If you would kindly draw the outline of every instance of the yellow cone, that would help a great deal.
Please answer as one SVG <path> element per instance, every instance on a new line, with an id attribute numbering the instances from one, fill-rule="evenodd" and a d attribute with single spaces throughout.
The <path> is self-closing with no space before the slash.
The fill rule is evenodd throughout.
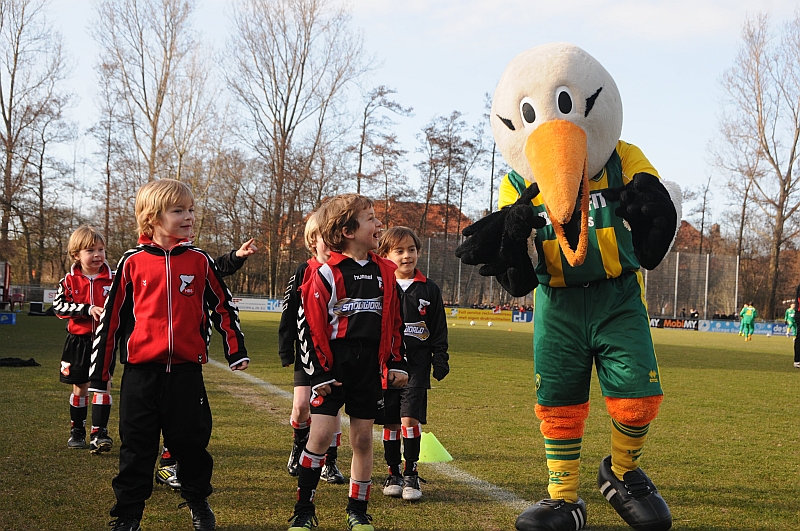
<path id="1" fill-rule="evenodd" d="M 421 437 L 420 456 L 418 462 L 425 463 L 448 462 L 453 460 L 452 456 L 449 453 L 438 440 L 434 434 L 427 432 L 423 432 Z"/>

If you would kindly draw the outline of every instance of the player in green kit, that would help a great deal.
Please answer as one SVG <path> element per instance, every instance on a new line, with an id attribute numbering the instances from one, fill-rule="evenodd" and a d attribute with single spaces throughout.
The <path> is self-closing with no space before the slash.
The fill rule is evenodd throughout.
<path id="1" fill-rule="evenodd" d="M 754 319 L 758 316 L 757 310 L 753 307 L 752 303 L 747 303 L 740 312 L 741 322 L 741 329 L 746 341 L 750 341 L 754 330 Z"/>
<path id="2" fill-rule="evenodd" d="M 795 317 L 796 311 L 796 303 L 792 302 L 790 306 L 785 312 L 784 318 L 787 325 L 787 329 L 786 333 L 787 337 L 792 336 L 796 336 L 796 321 Z"/>

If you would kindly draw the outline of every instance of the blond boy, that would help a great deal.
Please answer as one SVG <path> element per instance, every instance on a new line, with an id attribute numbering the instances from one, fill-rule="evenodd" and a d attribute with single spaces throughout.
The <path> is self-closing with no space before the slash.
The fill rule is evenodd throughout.
<path id="1" fill-rule="evenodd" d="M 223 351 L 231 370 L 245 370 L 249 363 L 236 310 L 231 304 L 231 296 L 209 256 L 189 243 L 194 223 L 194 203 L 191 190 L 183 183 L 169 178 L 146 183 L 137 192 L 135 210 L 139 231 L 139 246 L 125 253 L 119 264 L 106 304 L 92 355 L 91 387 L 106 385 L 118 346 L 123 369 L 120 396 L 120 471 L 111 483 L 117 500 L 110 512 L 114 531 L 139 531 L 145 502 L 153 492 L 152 474 L 158 454 L 159 436 L 163 431 L 164 442 L 178 462 L 182 495 L 190 509 L 195 531 L 215 530 L 216 518 L 206 499 L 212 492 L 211 479 L 214 462 L 206 449 L 211 435 L 212 419 L 202 375 L 202 365 L 208 361 L 207 342 L 212 322 L 223 337 Z"/>

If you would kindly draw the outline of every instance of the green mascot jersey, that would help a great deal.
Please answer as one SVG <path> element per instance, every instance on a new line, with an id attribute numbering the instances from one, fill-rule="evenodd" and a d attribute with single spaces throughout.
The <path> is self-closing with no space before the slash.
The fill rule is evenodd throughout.
<path id="1" fill-rule="evenodd" d="M 549 220 L 540 194 L 533 199 L 532 207 L 537 214 L 545 218 L 547 225 L 536 233 L 535 244 L 539 258 L 535 269 L 540 284 L 555 287 L 575 286 L 603 279 L 615 278 L 627 271 L 637 271 L 640 266 L 635 256 L 630 231 L 623 219 L 613 213 L 620 203 L 607 201 L 601 194 L 603 189 L 620 187 L 628 183 L 632 174 L 642 171 L 659 176 L 638 148 L 621 140 L 603 170 L 589 181 L 590 190 L 588 232 L 589 239 L 587 256 L 583 264 L 576 267 L 569 266 L 561 250 L 554 230 Z M 515 195 L 519 196 L 529 184 L 518 174 L 512 170 L 504 179 L 500 187 L 500 207 L 513 202 Z"/>

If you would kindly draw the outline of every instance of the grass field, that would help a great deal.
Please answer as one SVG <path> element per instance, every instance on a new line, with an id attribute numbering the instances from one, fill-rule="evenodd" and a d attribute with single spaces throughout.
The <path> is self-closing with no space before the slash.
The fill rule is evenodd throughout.
<path id="1" fill-rule="evenodd" d="M 800 449 L 798 431 L 800 412 L 800 370 L 792 368 L 792 344 L 790 338 L 756 336 L 747 344 L 739 336 L 676 330 L 653 330 L 666 397 L 659 417 L 652 425 L 642 464 L 671 506 L 675 530 L 795 530 L 800 522 Z M 380 442 L 376 445 L 374 481 L 370 510 L 378 530 L 511 530 L 522 501 L 534 502 L 546 495 L 546 472 L 542 440 L 533 411 L 531 324 L 469 327 L 463 320 L 450 328 L 451 374 L 430 391 L 427 431 L 434 433 L 455 459 L 446 466 L 420 465 L 424 498 L 416 504 L 383 497 L 380 486 L 385 476 Z M 67 449 L 69 387 L 58 382 L 59 361 L 65 335 L 63 321 L 19 314 L 16 326 L 0 326 L 0 357 L 36 358 L 41 367 L 0 368 L 0 456 L 0 531 L 105 529 L 113 496 L 110 484 L 118 465 L 117 413 L 112 409 L 111 432 L 116 444 L 112 452 L 101 456 Z M 277 353 L 277 314 L 243 313 L 243 325 L 252 362 L 246 378 L 211 364 L 203 370 L 216 425 L 209 449 L 215 459 L 213 507 L 217 515 L 219 529 L 233 531 L 283 530 L 292 512 L 296 482 L 284 471 L 292 432 L 288 425 L 292 370 L 281 368 Z M 583 447 L 581 496 L 587 501 L 590 529 L 612 531 L 629 529 L 599 494 L 595 485 L 598 462 L 609 452 L 610 422 L 596 384 Z M 191 530 L 188 509 L 176 509 L 180 496 L 158 485 L 148 503 L 142 526 L 147 531 Z M 321 531 L 343 529 L 347 487 L 323 484 L 316 493 Z M 498 500 L 487 487 L 463 481 L 465 475 L 487 482 L 518 498 L 511 502 Z M 346 472 L 350 464 L 345 431 L 340 467 Z M 222 359 L 216 335 L 211 357 Z"/>

